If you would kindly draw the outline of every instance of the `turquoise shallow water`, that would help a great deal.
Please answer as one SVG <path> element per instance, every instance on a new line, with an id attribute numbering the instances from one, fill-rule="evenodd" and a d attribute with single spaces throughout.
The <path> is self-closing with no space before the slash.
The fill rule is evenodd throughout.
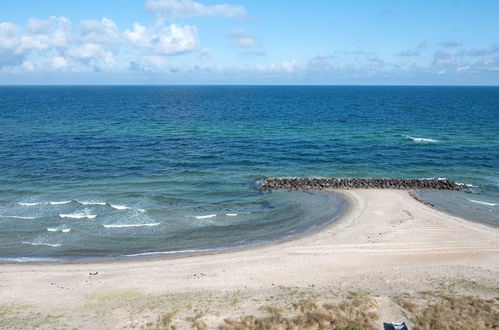
<path id="1" fill-rule="evenodd" d="M 337 196 L 320 193 L 259 192 L 256 188 L 260 179 L 275 176 L 310 176 L 412 178 L 443 177 L 476 186 L 463 192 L 423 192 L 422 196 L 446 211 L 495 225 L 499 224 L 499 87 L 259 87 L 255 86 L 181 87 L 96 87 L 0 87 L 0 260 L 21 261 L 115 258 L 166 252 L 209 250 L 250 245 L 289 237 L 317 227 L 342 213 L 345 205 Z"/>

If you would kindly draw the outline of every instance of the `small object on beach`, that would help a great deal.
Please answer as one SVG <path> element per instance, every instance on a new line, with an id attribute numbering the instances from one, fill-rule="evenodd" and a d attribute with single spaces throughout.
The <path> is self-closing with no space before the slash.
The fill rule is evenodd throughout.
<path id="1" fill-rule="evenodd" d="M 408 330 L 408 328 L 405 322 L 393 322 L 391 323 L 383 323 L 384 329 L 385 330 Z"/>
<path id="2" fill-rule="evenodd" d="M 93 276 L 94 275 L 98 275 L 98 272 L 90 272 L 89 275 Z"/>

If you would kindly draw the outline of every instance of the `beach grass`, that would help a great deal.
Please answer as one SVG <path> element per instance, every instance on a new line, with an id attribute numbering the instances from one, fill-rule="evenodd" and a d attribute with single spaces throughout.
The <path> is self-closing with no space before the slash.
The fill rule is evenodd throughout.
<path id="1" fill-rule="evenodd" d="M 401 297 L 397 297 L 394 299 L 403 309 L 405 314 L 413 323 L 417 329 L 485 329 L 494 329 L 499 328 L 499 298 L 491 299 L 485 299 L 474 296 L 441 294 L 435 293 L 426 293 L 424 299 Z"/>
<path id="2" fill-rule="evenodd" d="M 294 329 L 328 329 L 343 330 L 378 329 L 382 323 L 379 312 L 380 304 L 378 297 L 362 293 L 349 293 L 343 300 L 329 301 L 321 301 L 313 298 L 301 299 L 290 305 L 286 304 L 280 305 L 265 304 L 260 306 L 256 313 L 246 314 L 231 318 L 226 318 L 217 322 L 207 322 L 206 318 L 213 318 L 207 313 L 199 313 L 190 317 L 184 317 L 180 311 L 167 312 L 158 317 L 157 321 L 148 323 L 147 329 L 153 330 L 174 329 L 185 328 L 186 324 L 191 328 L 200 330 L 217 328 L 221 330 Z M 415 295 L 405 295 L 394 297 L 391 300 L 400 306 L 404 317 L 403 321 L 418 329 L 493 329 L 499 327 L 499 316 L 498 299 L 486 299 L 474 296 L 443 294 L 432 292 L 427 292 Z"/>
<path id="3" fill-rule="evenodd" d="M 492 329 L 499 328 L 499 297 L 475 295 L 462 295 L 449 292 L 429 291 L 388 297 L 364 292 L 336 292 L 336 298 L 331 292 L 321 296 L 312 291 L 303 298 L 298 295 L 272 295 L 273 299 L 266 297 L 260 297 L 257 304 L 249 292 L 236 306 L 229 299 L 233 295 L 204 293 L 186 295 L 182 294 L 169 296 L 139 295 L 137 291 L 107 292 L 97 296 L 90 296 L 92 304 L 86 303 L 85 317 L 107 317 L 114 313 L 123 317 L 122 326 L 126 328 L 138 328 L 152 330 L 179 329 L 219 329 L 223 330 L 234 329 L 244 330 L 259 329 L 329 329 L 342 330 L 379 329 L 383 321 L 388 321 L 381 316 L 388 306 L 398 306 L 400 311 L 396 317 L 396 321 L 404 321 L 416 329 Z M 2 304 L 0 308 L 0 328 L 18 329 L 31 328 L 57 328 L 66 326 L 72 322 L 61 314 L 46 314 L 37 310 L 34 306 L 22 304 Z"/>
<path id="4" fill-rule="evenodd" d="M 167 312 L 160 316 L 155 323 L 148 323 L 147 328 L 151 330 L 184 328 L 185 322 L 190 324 L 192 328 L 202 330 L 210 328 L 218 328 L 222 330 L 235 329 L 241 330 L 260 329 L 331 329 L 346 330 L 377 329 L 379 316 L 377 310 L 378 304 L 375 298 L 362 294 L 350 293 L 344 300 L 338 303 L 323 303 L 311 298 L 297 301 L 288 309 L 279 306 L 269 305 L 262 305 L 258 310 L 262 315 L 244 315 L 237 318 L 225 318 L 221 324 L 209 326 L 203 319 L 204 313 L 199 313 L 192 317 L 181 318 L 178 311 Z"/>

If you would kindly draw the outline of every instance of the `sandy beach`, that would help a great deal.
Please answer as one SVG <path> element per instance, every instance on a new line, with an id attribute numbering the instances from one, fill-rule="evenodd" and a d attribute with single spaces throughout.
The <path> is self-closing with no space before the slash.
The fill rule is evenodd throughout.
<path id="1" fill-rule="evenodd" d="M 146 327 L 157 321 L 158 316 L 174 311 L 178 312 L 172 322 L 180 328 L 189 328 L 194 325 L 191 315 L 211 328 L 217 328 L 225 318 L 237 318 L 243 315 L 264 313 L 257 309 L 263 305 L 288 306 L 299 299 L 310 298 L 321 302 L 336 301 L 350 292 L 359 292 L 373 297 L 377 304 L 380 329 L 383 321 L 403 320 L 412 323 L 394 298 L 399 296 L 416 297 L 423 292 L 442 292 L 493 298 L 499 296 L 499 229 L 455 217 L 436 210 L 413 199 L 407 190 L 339 190 L 349 201 L 351 206 L 347 214 L 324 229 L 294 240 L 244 250 L 178 258 L 71 264 L 0 264 L 0 328 L 22 328 L 36 326 L 44 328 L 107 328 Z"/>

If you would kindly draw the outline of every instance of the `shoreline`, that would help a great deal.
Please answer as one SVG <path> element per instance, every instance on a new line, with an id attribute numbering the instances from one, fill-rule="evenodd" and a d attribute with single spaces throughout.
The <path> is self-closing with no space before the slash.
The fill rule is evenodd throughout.
<path id="1" fill-rule="evenodd" d="M 334 193 L 342 199 L 342 210 L 336 214 L 333 218 L 326 220 L 314 227 L 306 229 L 290 237 L 285 236 L 270 240 L 243 246 L 232 246 L 208 249 L 190 252 L 178 252 L 174 251 L 154 252 L 144 252 L 152 254 L 149 256 L 126 256 L 103 258 L 91 260 L 73 260 L 35 261 L 17 262 L 19 261 L 4 261 L 0 260 L 0 265 L 61 265 L 84 264 L 128 263 L 129 262 L 159 260 L 163 259 L 167 260 L 174 259 L 213 255 L 255 249 L 296 240 L 313 234 L 335 224 L 337 222 L 348 215 L 352 207 L 353 200 L 348 196 L 339 191 L 315 190 L 324 193 Z M 13 259 L 24 257 L 12 257 Z M 157 254 L 155 257 L 153 254 Z"/>
<path id="2" fill-rule="evenodd" d="M 177 308 L 189 314 L 188 306 L 209 310 L 208 324 L 215 326 L 228 317 L 236 317 L 242 313 L 258 313 L 257 307 L 268 301 L 285 304 L 290 302 L 289 291 L 293 290 L 322 301 L 329 301 L 350 292 L 367 292 L 377 298 L 384 321 L 403 319 L 400 308 L 394 305 L 392 297 L 402 294 L 415 295 L 419 292 L 439 291 L 478 295 L 490 299 L 499 295 L 499 229 L 450 215 L 422 204 L 409 195 L 408 191 L 390 190 L 357 190 L 340 191 L 351 205 L 342 217 L 321 229 L 295 239 L 235 251 L 171 258 L 157 258 L 112 262 L 88 263 L 24 264 L 14 263 L 2 264 L 0 271 L 0 303 L 28 306 L 23 313 L 58 314 L 67 324 L 88 328 L 98 325 L 102 328 L 126 327 L 127 322 L 153 320 L 160 314 Z M 225 305 L 228 297 L 237 297 L 235 305 Z"/>
<path id="3" fill-rule="evenodd" d="M 206 256 L 251 250 L 272 246 L 301 239 L 330 227 L 340 226 L 339 223 L 347 219 L 358 205 L 357 200 L 347 191 L 351 190 L 365 190 L 363 189 L 347 189 L 323 188 L 321 189 L 310 189 L 313 191 L 336 194 L 342 198 L 345 204 L 343 210 L 334 217 L 325 221 L 316 227 L 307 229 L 291 237 L 283 237 L 255 244 L 243 246 L 233 246 L 201 250 L 197 251 L 187 252 L 166 251 L 162 252 L 151 252 L 151 256 L 124 256 L 85 260 L 28 261 L 24 262 L 12 261 L 0 261 L 0 266 L 5 265 L 82 265 L 121 263 L 148 262 L 155 260 L 171 260 L 201 256 Z M 499 226 L 467 218 L 441 209 L 432 203 L 421 198 L 416 195 L 417 189 L 405 189 L 367 188 L 374 191 L 393 190 L 405 192 L 415 201 L 431 209 L 453 218 L 459 219 L 465 222 L 473 223 L 494 229 L 499 229 Z M 22 257 L 12 257 L 15 258 L 24 258 Z"/>
<path id="4" fill-rule="evenodd" d="M 415 200 L 428 207 L 435 210 L 448 215 L 454 217 L 470 222 L 483 225 L 494 229 L 498 229 L 499 228 L 499 224 L 495 224 L 488 222 L 477 220 L 471 218 L 467 218 L 464 216 L 445 210 L 430 202 L 418 196 L 417 195 L 418 190 L 411 190 L 410 192 L 409 190 L 409 195 Z"/>

